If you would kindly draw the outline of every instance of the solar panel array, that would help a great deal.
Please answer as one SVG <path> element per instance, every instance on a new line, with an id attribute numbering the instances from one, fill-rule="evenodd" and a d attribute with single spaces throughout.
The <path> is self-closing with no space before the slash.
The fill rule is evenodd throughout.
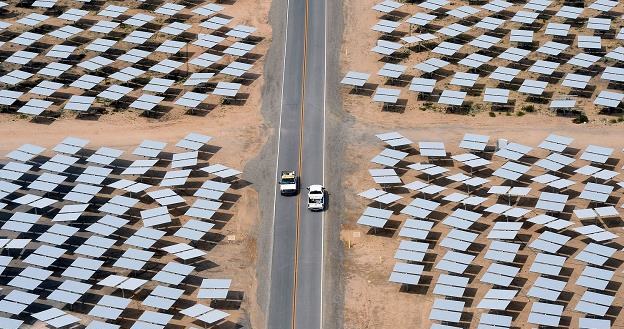
<path id="1" fill-rule="evenodd" d="M 201 169 L 217 165 L 206 160 L 216 152 L 208 143 L 211 137 L 192 132 L 172 147 L 162 142 L 145 140 L 134 152 L 135 156 L 126 155 L 124 151 L 106 147 L 92 148 L 87 140 L 70 137 L 63 140 L 49 151 L 42 147 L 27 144 L 10 153 L 2 161 L 0 228 L 0 288 L 0 327 L 39 326 L 44 323 L 52 327 L 75 325 L 90 328 L 163 328 L 172 326 L 233 324 L 226 319 L 240 301 L 239 296 L 229 294 L 233 281 L 205 271 L 217 265 L 210 249 L 222 239 L 215 238 L 227 223 L 235 199 L 230 192 L 239 179 L 236 169 L 226 179 Z M 185 175 L 181 179 L 180 170 L 172 168 L 172 154 L 187 152 L 189 148 L 198 153 L 196 161 L 183 165 Z M 136 173 L 124 174 L 133 163 L 133 157 L 149 157 L 151 163 L 148 169 Z M 216 300 L 227 300 L 227 311 L 215 309 L 224 306 Z M 162 183 L 172 179 L 180 179 L 165 189 Z"/>
<path id="2" fill-rule="evenodd" d="M 81 115 L 98 116 L 111 110 L 119 111 L 130 108 L 152 117 L 159 117 L 175 109 L 189 113 L 205 113 L 223 103 L 239 105 L 246 101 L 245 89 L 260 75 L 253 72 L 255 63 L 262 56 L 257 49 L 264 39 L 256 34 L 256 28 L 242 24 L 248 18 L 227 16 L 229 4 L 218 4 L 209 2 L 155 3 L 132 2 L 119 5 L 90 1 L 79 1 L 69 6 L 51 1 L 49 6 L 39 6 L 36 1 L 31 4 L 11 3 L 1 9 L 0 22 L 0 104 L 5 112 L 32 116 L 47 121 L 59 117 L 62 111 L 71 111 Z"/>
<path id="3" fill-rule="evenodd" d="M 624 70 L 620 67 L 624 59 L 624 25 L 620 16 L 621 4 L 614 1 L 559 3 L 551 1 L 527 1 L 511 2 L 496 0 L 478 3 L 468 2 L 430 1 L 407 3 L 385 0 L 372 7 L 371 13 L 380 19 L 371 27 L 378 40 L 370 49 L 382 69 L 374 76 L 368 72 L 349 71 L 342 83 L 349 86 L 356 86 L 355 91 L 376 88 L 375 101 L 384 102 L 385 108 L 401 106 L 412 100 L 440 104 L 442 108 L 471 107 L 476 104 L 488 106 L 494 109 L 520 109 L 529 104 L 545 109 L 586 111 L 590 109 L 594 112 L 619 108 L 624 97 Z M 387 93 L 392 90 L 392 97 L 378 97 Z"/>
<path id="4" fill-rule="evenodd" d="M 402 284 L 402 293 L 437 295 L 426 299 L 433 304 L 429 318 L 433 328 L 448 326 L 466 327 L 482 323 L 477 327 L 524 327 L 525 322 L 535 326 L 592 326 L 587 321 L 592 319 L 606 321 L 608 327 L 622 325 L 617 309 L 623 304 L 618 295 L 622 280 L 621 213 L 623 192 L 621 188 L 619 156 L 611 149 L 599 146 L 577 147 L 572 138 L 551 134 L 537 148 L 511 142 L 501 149 L 488 146 L 489 136 L 467 134 L 455 145 L 425 142 L 404 144 L 386 149 L 402 154 L 401 160 L 388 162 L 372 161 L 371 173 L 389 172 L 399 183 L 386 184 L 373 178 L 369 189 L 359 194 L 368 206 L 357 223 L 369 229 L 368 234 L 383 237 L 397 236 L 394 267 L 385 269 L 390 275 L 389 282 Z M 465 163 L 465 155 L 456 158 L 453 151 L 469 149 L 475 157 L 488 160 L 478 172 Z M 566 179 L 574 183 L 566 188 L 553 188 L 534 178 L 545 175 Z M 616 173 L 601 178 L 589 177 L 578 169 L 589 165 Z M 384 142 L 388 136 L 403 136 L 395 132 L 376 135 Z M 545 160 L 559 163 L 556 167 L 544 166 Z M 480 184 L 469 185 L 464 182 L 478 178 Z M 421 192 L 431 186 L 437 187 L 433 193 Z M 431 152 L 436 149 L 445 149 L 433 158 Z M 392 195 L 392 203 L 378 198 Z"/>

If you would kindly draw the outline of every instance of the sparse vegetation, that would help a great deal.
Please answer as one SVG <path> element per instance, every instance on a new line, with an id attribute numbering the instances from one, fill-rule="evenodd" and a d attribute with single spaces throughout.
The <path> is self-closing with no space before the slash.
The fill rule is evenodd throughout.
<path id="1" fill-rule="evenodd" d="M 525 115 L 525 112 L 524 111 L 520 111 L 515 114 L 519 117 L 521 117 Z"/>
<path id="2" fill-rule="evenodd" d="M 573 122 L 577 124 L 587 123 L 590 121 L 585 113 L 580 113 L 577 118 L 573 119 Z"/>
<path id="3" fill-rule="evenodd" d="M 521 108 L 522 111 L 527 113 L 531 113 L 535 112 L 535 107 L 532 105 L 526 105 Z"/>
<path id="4" fill-rule="evenodd" d="M 490 117 L 496 117 L 496 114 L 494 112 L 490 111 L 489 114 Z"/>

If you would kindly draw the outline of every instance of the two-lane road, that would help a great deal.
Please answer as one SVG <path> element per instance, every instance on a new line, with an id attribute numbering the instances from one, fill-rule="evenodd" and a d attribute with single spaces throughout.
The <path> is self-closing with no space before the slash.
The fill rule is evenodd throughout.
<path id="1" fill-rule="evenodd" d="M 267 329 L 320 329 L 322 325 L 323 269 L 323 241 L 324 213 L 312 213 L 307 208 L 307 186 L 313 184 L 324 184 L 325 131 L 326 59 L 326 0 L 288 0 L 284 65 L 277 161 L 277 173 L 282 170 L 297 170 L 300 176 L 301 189 L 300 194 L 294 197 L 280 197 L 277 184 L 275 198 L 273 222 L 273 237 L 270 290 Z"/>

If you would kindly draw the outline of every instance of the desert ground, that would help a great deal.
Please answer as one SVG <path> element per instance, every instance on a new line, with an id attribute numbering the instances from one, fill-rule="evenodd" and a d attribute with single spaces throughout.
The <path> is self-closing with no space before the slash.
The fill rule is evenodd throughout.
<path id="1" fill-rule="evenodd" d="M 100 104 L 99 115 L 77 118 L 75 113 L 61 110 L 59 105 L 64 98 L 54 100 L 51 110 L 57 114 L 55 120 L 43 122 L 12 113 L 16 110 L 11 108 L 0 114 L 0 130 L 3 136 L 0 151 L 3 155 L 27 142 L 45 147 L 49 150 L 66 137 L 71 136 L 89 140 L 89 149 L 104 146 L 125 150 L 124 157 L 145 139 L 166 142 L 168 151 L 179 140 L 189 133 L 194 132 L 214 137 L 209 144 L 218 148 L 218 152 L 210 159 L 210 164 L 218 163 L 243 171 L 253 158 L 257 156 L 271 132 L 261 113 L 264 63 L 266 53 L 271 43 L 271 27 L 268 20 L 271 1 L 234 1 L 223 4 L 224 10 L 219 14 L 232 19 L 232 25 L 243 24 L 258 28 L 253 34 L 259 41 L 253 51 L 255 58 L 254 65 L 250 72 L 254 77 L 253 81 L 244 85 L 241 91 L 245 93 L 245 101 L 232 104 L 222 103 L 218 97 L 209 97 L 206 103 L 212 103 L 202 114 L 188 114 L 185 108 L 173 104 L 173 99 L 167 98 L 165 106 L 169 110 L 157 118 L 143 116 L 139 111 L 128 109 L 128 102 L 117 104 L 115 109 L 111 104 Z M 244 174 L 246 183 L 239 186 L 232 192 L 238 199 L 232 208 L 225 211 L 231 218 L 218 232 L 224 239 L 210 250 L 207 257 L 218 266 L 198 271 L 199 276 L 232 278 L 232 289 L 243 297 L 239 304 L 223 304 L 224 310 L 231 314 L 225 326 L 261 327 L 265 317 L 256 299 L 257 282 L 256 278 L 257 230 L 259 223 L 258 195 L 255 189 L 253 175 Z M 10 12 L 12 16 L 1 19 L 12 23 L 26 14 L 32 12 L 45 13 L 43 9 L 27 9 L 13 7 Z M 112 1 L 105 4 L 129 6 L 128 15 L 138 13 L 139 2 Z M 199 16 L 192 14 L 188 23 L 195 27 L 188 33 L 198 33 Z M 0 49 L 5 53 L 18 50 L 14 44 L 5 43 Z M 65 10 L 71 8 L 75 2 L 60 0 L 57 5 Z M 63 92 L 71 95 L 82 93 L 78 88 L 65 88 Z M 191 57 L 202 52 L 199 47 L 190 46 Z M 174 319 L 172 324 L 187 327 L 193 324 Z M 10 32 L 21 33 L 23 26 L 13 25 Z M 187 10 L 207 3 L 187 3 Z M 135 98 L 141 95 L 138 88 L 128 96 Z M 52 19 L 47 24 L 58 26 L 60 20 Z M 7 66 L 3 68 L 3 74 L 15 68 Z M 97 19 L 91 12 L 86 19 Z M 48 40 L 44 37 L 44 41 L 58 43 L 58 40 Z M 182 84 L 173 86 L 183 89 Z M 161 58 L 150 58 L 156 62 Z"/>
<path id="2" fill-rule="evenodd" d="M 419 141 L 445 141 L 448 153 L 458 154 L 458 145 L 465 133 L 473 133 L 491 136 L 490 145 L 499 138 L 535 147 L 551 133 L 575 138 L 573 146 L 582 149 L 591 144 L 615 148 L 614 158 L 622 159 L 620 139 L 624 136 L 620 123 L 614 123 L 616 117 L 601 114 L 589 103 L 583 109 L 590 117 L 590 123 L 579 125 L 573 123 L 570 117 L 556 116 L 546 108 L 538 106 L 538 112 L 517 116 L 518 107 L 523 105 L 522 100 L 516 100 L 516 113 L 496 112 L 495 117 L 491 117 L 488 110 L 473 111 L 466 115 L 451 114 L 437 105 L 423 110 L 423 100 L 417 100 L 414 93 L 402 91 L 401 98 L 407 99 L 407 105 L 400 112 L 386 111 L 367 94 L 353 92 L 351 88 L 343 86 L 340 94 L 344 110 L 343 133 L 344 156 L 338 162 L 343 161 L 341 185 L 345 191 L 341 227 L 343 286 L 343 322 L 344 328 L 427 328 L 433 323 L 428 318 L 435 297 L 432 292 L 437 277 L 427 278 L 423 289 L 414 288 L 408 291 L 400 285 L 387 281 L 395 263 L 394 254 L 399 243 L 398 230 L 406 215 L 399 215 L 390 229 L 375 233 L 367 227 L 355 224 L 363 210 L 372 203 L 356 194 L 372 188 L 380 188 L 372 180 L 368 170 L 381 167 L 370 162 L 373 156 L 382 151 L 385 145 L 374 135 L 397 130 L 415 143 Z M 369 29 L 379 20 L 381 14 L 370 9 L 379 1 L 356 1 L 346 0 L 343 7 L 344 29 L 340 63 L 342 77 L 349 71 L 370 72 L 373 85 L 395 88 L 375 74 L 383 65 L 378 54 L 370 52 L 380 34 Z M 461 326 L 476 328 L 481 310 L 476 310 L 476 304 L 489 288 L 478 280 L 489 264 L 482 254 L 475 260 L 480 267 L 480 274 L 474 275 L 469 284 L 471 296 L 465 310 L 471 314 Z M 513 326 L 524 328 L 535 327 L 526 322 L 531 306 L 525 294 L 538 274 L 526 272 L 529 266 L 525 266 L 518 276 L 526 279 L 516 300 L 522 306 L 515 310 Z M 567 311 L 574 308 L 583 291 L 571 291 L 582 266 L 573 264 L 565 298 L 570 298 L 562 323 L 565 328 L 577 326 L 580 313 Z M 407 61 L 397 63 L 410 67 L 425 58 L 413 53 Z M 529 265 L 535 252 L 525 247 L 519 254 L 526 256 L 525 263 Z M 432 251 L 435 263 L 443 256 L 444 250 L 437 245 Z M 432 230 L 444 237 L 449 228 L 437 223 Z M 414 180 L 414 171 L 408 171 L 402 179 L 405 184 Z M 537 226 L 520 231 L 535 239 Z M 411 156 L 405 159 L 409 162 L 427 162 L 425 157 Z M 622 308 L 621 301 L 617 300 L 610 312 L 615 315 Z M 414 13 L 418 11 L 413 4 L 403 4 L 408 8 L 401 11 Z M 570 244 L 572 248 L 583 248 L 576 238 Z M 622 325 L 619 317 L 613 315 L 613 326 Z M 610 230 L 621 235 L 621 227 L 615 227 Z M 409 202 L 409 193 L 400 202 Z M 460 3 L 451 3 L 449 8 L 458 7 Z M 495 161 L 494 166 L 499 165 L 504 161 Z"/>
<path id="3" fill-rule="evenodd" d="M 377 87 L 402 90 L 396 106 L 385 106 L 379 102 L 369 104 L 371 109 L 407 112 L 426 109 L 427 113 L 417 115 L 420 123 L 438 119 L 434 113 L 459 112 L 478 117 L 493 115 L 523 115 L 529 106 L 538 114 L 549 116 L 554 115 L 549 105 L 551 99 L 576 99 L 576 111 L 583 111 L 593 123 L 617 121 L 621 111 L 609 111 L 593 104 L 594 97 L 601 91 L 614 88 L 612 84 L 600 77 L 605 66 L 614 66 L 610 61 L 604 61 L 588 68 L 579 68 L 566 62 L 580 52 L 600 57 L 622 45 L 620 39 L 607 37 L 610 32 L 595 32 L 586 27 L 587 18 L 583 17 L 572 24 L 568 36 L 560 38 L 545 34 L 544 30 L 549 22 L 561 23 L 561 19 L 554 16 L 561 4 L 552 4 L 533 24 L 523 25 L 516 22 L 507 22 L 497 30 L 480 30 L 473 25 L 487 15 L 510 21 L 516 12 L 525 10 L 521 4 L 517 4 L 499 13 L 494 14 L 482 9 L 477 13 L 462 20 L 442 13 L 466 5 L 466 2 L 452 2 L 433 12 L 418 6 L 413 2 L 406 1 L 397 11 L 387 14 L 371 9 L 378 1 L 363 1 L 357 2 L 345 1 L 342 58 L 343 76 L 349 71 L 371 74 L 366 86 L 351 92 L 362 96 L 345 98 L 345 103 L 360 102 L 368 103 Z M 492 54 L 477 47 L 465 46 L 455 55 L 447 57 L 432 53 L 431 49 L 443 41 L 464 44 L 483 34 L 497 36 L 502 40 L 497 44 L 498 50 Z M 443 89 L 467 91 L 464 108 L 450 107 L 436 103 Z M 548 82 L 545 93 L 538 97 L 529 97 L 525 94 L 512 92 L 519 88 L 524 79 Z M 490 62 L 476 69 L 467 70 L 461 65 L 453 64 L 459 59 L 478 52 L 493 57 Z M 508 104 L 502 105 L 483 101 L 484 88 L 499 88 L 512 90 Z M 408 88 L 412 77 L 421 77 L 438 80 L 431 97 L 425 93 L 412 92 Z M 538 56 L 535 50 L 548 41 L 563 42 L 571 45 L 566 51 L 558 56 Z M 591 79 L 586 89 L 581 91 L 562 86 L 563 78 L 569 73 L 589 75 Z M 534 51 L 518 63 L 511 63 L 496 57 L 496 52 L 516 47 Z M 432 73 L 423 73 L 413 66 L 433 57 L 439 57 L 452 63 L 448 66 Z M 563 62 L 551 76 L 543 76 L 528 69 L 536 60 L 557 61 Z M 451 83 L 455 72 L 478 73 L 480 77 L 473 88 L 459 88 Z M 383 56 L 371 50 L 378 40 L 396 42 L 405 46 L 392 56 Z M 588 50 L 578 47 L 574 37 L 587 35 L 602 35 L 601 49 Z M 511 81 L 505 82 L 484 78 L 500 67 L 519 69 L 518 75 Z M 406 71 L 397 79 L 390 79 L 377 74 L 385 63 L 398 64 L 406 67 Z M 446 37 L 436 31 L 453 23 L 457 23 L 472 27 L 469 31 L 456 37 Z M 428 13 L 438 17 L 424 27 L 406 23 L 407 18 L 418 13 Z M 532 43 L 521 43 L 510 41 L 510 32 L 517 29 L 534 31 Z M 391 20 L 401 23 L 393 33 L 384 34 L 371 29 L 379 20 Z M 438 39 L 413 46 L 401 40 L 405 37 L 416 36 L 428 33 L 435 35 Z M 591 17 L 617 17 L 623 9 L 619 3 L 609 15 L 585 8 L 584 15 Z M 622 26 L 621 19 L 614 19 L 610 30 L 618 32 Z M 583 93 L 595 96 L 587 98 L 579 96 Z"/>

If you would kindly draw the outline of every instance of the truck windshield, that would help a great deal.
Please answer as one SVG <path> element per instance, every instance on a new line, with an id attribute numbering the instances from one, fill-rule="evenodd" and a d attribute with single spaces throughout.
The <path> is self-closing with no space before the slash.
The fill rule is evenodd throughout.
<path id="1" fill-rule="evenodd" d="M 288 178 L 282 178 L 281 180 L 281 184 L 293 184 L 295 183 L 295 179 L 290 177 Z"/>

